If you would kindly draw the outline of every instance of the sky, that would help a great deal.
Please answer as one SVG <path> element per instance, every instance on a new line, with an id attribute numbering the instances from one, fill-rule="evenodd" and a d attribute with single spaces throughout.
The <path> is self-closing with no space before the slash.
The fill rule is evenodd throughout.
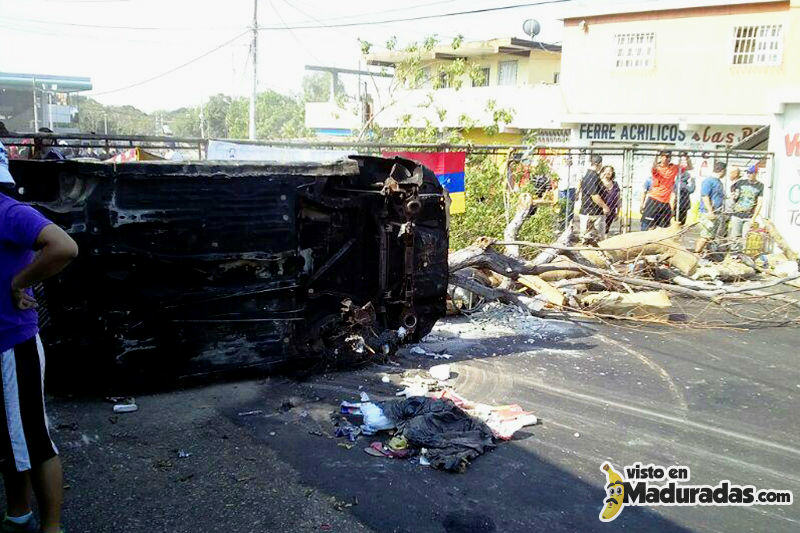
<path id="1" fill-rule="evenodd" d="M 212 94 L 248 95 L 250 90 L 252 66 L 249 50 L 254 0 L 0 0 L 0 71 L 92 77 L 94 89 L 86 94 L 105 104 L 135 106 L 147 112 L 196 105 Z M 436 34 L 445 43 L 461 33 L 467 41 L 509 36 L 525 38 L 521 24 L 530 17 L 539 21 L 543 29 L 536 39 L 546 42 L 560 42 L 562 28 L 558 18 L 568 5 L 615 3 L 631 0 L 582 0 L 434 19 L 379 24 L 375 21 L 536 2 L 537 0 L 311 0 L 258 0 L 258 24 L 265 29 L 258 33 L 258 90 L 272 89 L 284 93 L 299 93 L 305 65 L 322 65 L 358 69 L 360 57 L 359 37 L 380 47 L 393 34 L 401 45 Z M 294 26 L 315 26 L 364 21 L 360 27 L 285 29 Z"/>

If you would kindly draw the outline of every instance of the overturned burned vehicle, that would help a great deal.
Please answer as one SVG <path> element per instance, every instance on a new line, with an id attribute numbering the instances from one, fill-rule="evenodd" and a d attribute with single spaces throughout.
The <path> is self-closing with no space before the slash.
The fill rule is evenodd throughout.
<path id="1" fill-rule="evenodd" d="M 373 358 L 393 352 L 398 344 L 423 337 L 445 312 L 448 243 L 446 194 L 431 172 L 409 160 L 356 156 L 328 163 L 144 162 L 118 164 L 76 161 L 11 161 L 18 195 L 68 231 L 80 246 L 80 257 L 57 278 L 45 284 L 39 297 L 42 335 L 49 349 L 48 364 L 66 369 L 120 370 L 135 374 L 157 368 L 160 375 L 194 375 L 256 367 L 274 368 L 288 364 L 302 367 Z"/>

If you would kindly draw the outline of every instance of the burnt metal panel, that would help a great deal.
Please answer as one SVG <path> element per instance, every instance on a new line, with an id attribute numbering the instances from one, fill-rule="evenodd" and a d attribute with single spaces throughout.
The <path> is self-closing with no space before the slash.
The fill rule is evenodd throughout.
<path id="1" fill-rule="evenodd" d="M 190 375 L 254 367 L 361 360 L 392 352 L 399 343 L 425 335 L 445 310 L 448 237 L 443 190 L 431 172 L 407 160 L 363 157 L 325 164 L 305 163 L 291 164 L 137 162 L 118 165 L 75 161 L 11 161 L 20 199 L 29 202 L 75 237 L 81 251 L 77 260 L 43 288 L 48 322 L 42 333 L 57 365 L 87 367 L 150 376 Z"/>

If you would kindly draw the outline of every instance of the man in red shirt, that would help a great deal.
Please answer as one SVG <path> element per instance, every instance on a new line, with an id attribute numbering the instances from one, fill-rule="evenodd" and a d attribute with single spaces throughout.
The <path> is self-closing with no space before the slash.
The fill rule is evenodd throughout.
<path id="1" fill-rule="evenodd" d="M 668 150 L 661 150 L 651 171 L 652 175 L 652 184 L 645 198 L 645 202 L 642 208 L 642 215 L 647 228 L 662 227 L 669 227 L 673 215 L 671 207 L 676 177 L 679 171 L 678 167 L 670 162 L 671 154 Z"/>

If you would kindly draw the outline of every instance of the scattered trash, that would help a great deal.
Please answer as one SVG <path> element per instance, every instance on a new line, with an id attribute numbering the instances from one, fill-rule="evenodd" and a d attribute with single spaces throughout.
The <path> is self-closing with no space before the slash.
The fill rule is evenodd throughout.
<path id="1" fill-rule="evenodd" d="M 382 382 L 385 383 L 390 383 L 391 381 L 388 375 L 383 375 L 381 379 Z"/>
<path id="2" fill-rule="evenodd" d="M 342 442 L 338 442 L 340 443 L 337 443 L 337 446 L 344 448 L 348 450 L 352 449 L 354 445 Z"/>
<path id="3" fill-rule="evenodd" d="M 444 353 L 431 352 L 424 349 L 419 346 L 413 346 L 410 351 L 414 354 L 432 357 L 435 359 L 450 359 L 452 356 L 448 354 Z"/>
<path id="4" fill-rule="evenodd" d="M 402 449 L 394 450 L 377 440 L 364 450 L 367 454 L 378 457 L 383 457 L 400 459 L 404 459 L 414 455 L 415 451 L 410 449 Z"/>
<path id="5" fill-rule="evenodd" d="M 184 450 L 178 450 L 177 454 L 178 458 L 187 458 L 191 456 L 192 455 L 191 453 Z"/>
<path id="6" fill-rule="evenodd" d="M 389 441 L 388 446 L 390 449 L 395 451 L 399 450 L 403 450 L 408 448 L 408 444 L 407 440 L 405 436 L 399 435 L 401 436 L 395 436 Z"/>
<path id="7" fill-rule="evenodd" d="M 117 403 L 129 403 L 133 401 L 133 398 L 127 397 L 126 397 L 109 396 L 104 398 L 107 402 L 116 404 Z"/>
<path id="8" fill-rule="evenodd" d="M 238 416 L 244 416 L 242 417 L 263 414 L 263 410 L 250 410 L 252 411 L 247 411 L 238 413 Z"/>
<path id="9" fill-rule="evenodd" d="M 455 405 L 452 401 L 425 397 L 413 397 L 403 400 L 395 400 L 383 403 L 387 415 L 395 421 L 399 431 L 406 439 L 410 446 L 427 449 L 427 457 L 432 467 L 457 472 L 464 472 L 471 460 L 496 447 L 491 429 L 483 422 L 469 415 Z"/>
<path id="10" fill-rule="evenodd" d="M 367 395 L 362 393 L 362 401 L 365 397 L 368 400 L 361 404 L 361 409 L 364 419 L 364 424 L 360 427 L 364 435 L 372 435 L 379 431 L 394 428 L 395 424 L 385 416 L 383 410 L 377 404 L 370 402 Z"/>
<path id="11" fill-rule="evenodd" d="M 361 403 L 354 403 L 343 401 L 340 405 L 340 410 L 341 414 L 350 415 L 362 415 L 361 408 Z"/>
<path id="12" fill-rule="evenodd" d="M 451 373 L 449 364 L 444 364 L 431 367 L 429 370 L 430 375 L 437 380 L 444 381 L 449 379 Z"/>
<path id="13" fill-rule="evenodd" d="M 128 399 L 131 400 L 127 403 L 114 404 L 113 409 L 113 413 L 127 413 L 134 412 L 138 410 L 138 406 L 132 399 Z"/>
<path id="14" fill-rule="evenodd" d="M 270 437 L 271 436 L 275 436 L 276 434 L 276 432 L 272 431 L 273 432 L 269 432 Z"/>
<path id="15" fill-rule="evenodd" d="M 785 277 L 794 276 L 798 274 L 798 261 L 786 261 L 779 264 L 773 269 L 773 274 L 780 277 Z"/>
<path id="16" fill-rule="evenodd" d="M 337 437 L 347 437 L 350 442 L 355 442 L 362 431 L 361 428 L 356 426 L 345 420 L 336 428 L 335 435 Z"/>
<path id="17" fill-rule="evenodd" d="M 371 402 L 368 393 L 361 392 L 361 404 L 342 403 L 342 405 L 358 406 L 365 422 L 358 428 L 339 414 L 332 415 L 337 425 L 336 436 L 347 436 L 353 443 L 358 435 L 353 429 L 361 429 L 361 434 L 371 435 L 384 430 L 395 430 L 388 442 L 374 441 L 363 452 L 376 457 L 407 458 L 421 452 L 420 465 L 461 473 L 474 458 L 495 447 L 498 440 L 510 440 L 522 427 L 538 424 L 538 418 L 517 404 L 494 406 L 473 402 L 462 397 L 450 388 L 443 387 L 441 378 L 450 378 L 450 365 L 436 365 L 428 371 L 432 377 L 421 375 L 422 370 L 406 370 L 401 381 L 406 388 L 396 394 L 406 398 L 381 402 Z"/>
<path id="18" fill-rule="evenodd" d="M 580 433 L 578 432 L 576 432 L 572 435 L 576 438 L 579 438 L 580 437 Z"/>

